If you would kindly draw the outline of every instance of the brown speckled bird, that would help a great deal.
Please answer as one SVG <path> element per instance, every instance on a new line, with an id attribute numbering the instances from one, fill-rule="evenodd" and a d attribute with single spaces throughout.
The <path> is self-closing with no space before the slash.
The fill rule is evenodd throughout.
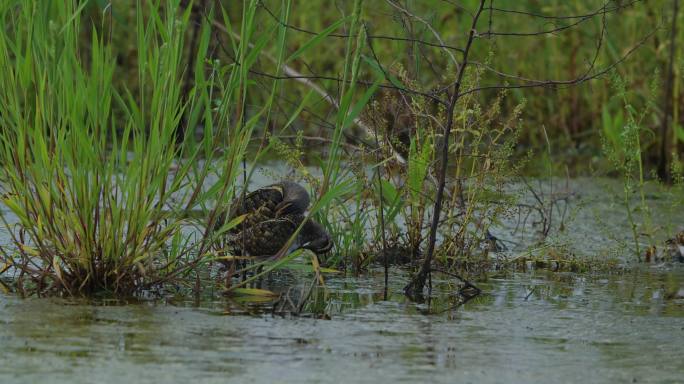
<path id="1" fill-rule="evenodd" d="M 684 262 L 684 229 L 676 234 L 674 238 L 667 240 L 666 243 L 667 251 L 668 255 L 672 261 Z"/>
<path id="2" fill-rule="evenodd" d="M 247 215 L 243 221 L 230 232 L 228 242 L 230 247 L 236 253 L 259 257 L 269 257 L 275 255 L 287 242 L 305 218 L 304 214 L 309 205 L 310 199 L 306 190 L 299 184 L 289 181 L 282 181 L 275 184 L 261 188 L 246 195 L 244 199 L 238 198 L 231 205 L 228 216 L 229 220 L 242 215 Z M 328 252 L 333 246 L 330 236 L 320 224 L 312 220 L 307 220 L 290 249 L 303 248 L 309 249 L 318 254 Z M 226 221 L 220 218 L 220 222 Z"/>
<path id="3" fill-rule="evenodd" d="M 662 246 L 652 245 L 646 248 L 644 258 L 647 263 L 652 262 L 684 262 L 684 229 L 676 234 L 673 238 L 666 240 Z"/>

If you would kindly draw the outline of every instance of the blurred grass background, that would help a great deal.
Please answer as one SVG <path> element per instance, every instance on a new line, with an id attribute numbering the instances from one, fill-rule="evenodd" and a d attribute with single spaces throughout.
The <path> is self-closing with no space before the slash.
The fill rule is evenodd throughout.
<path id="1" fill-rule="evenodd" d="M 684 132 L 680 113 L 682 60 L 679 47 L 684 27 L 672 34 L 672 24 L 680 22 L 683 16 L 678 10 L 674 21 L 676 0 L 621 1 L 535 1 L 495 0 L 486 4 L 496 9 L 487 11 L 477 26 L 480 34 L 473 47 L 472 62 L 509 74 L 525 78 L 547 80 L 568 80 L 582 76 L 593 62 L 602 28 L 605 32 L 595 60 L 595 70 L 610 66 L 638 46 L 615 70 L 627 83 L 629 103 L 638 110 L 652 102 L 652 111 L 644 122 L 645 132 L 641 142 L 645 167 L 652 175 L 665 157 L 668 167 L 676 166 L 684 145 Z M 598 170 L 610 174 L 602 153 L 602 137 L 609 136 L 624 119 L 624 103 L 613 97 L 609 74 L 579 85 L 512 89 L 503 106 L 511 109 L 525 99 L 518 153 L 543 153 L 549 139 L 555 158 L 555 173 L 565 174 L 565 166 L 575 175 L 590 174 Z M 455 70 L 441 47 L 408 41 L 415 39 L 437 45 L 436 32 L 448 46 L 463 47 L 472 10 L 478 5 L 476 0 L 457 1 L 457 6 L 442 0 L 416 0 L 395 2 L 375 0 L 364 2 L 362 17 L 374 54 L 389 72 L 411 79 L 415 88 L 427 93 L 453 76 Z M 87 11 L 95 26 L 112 24 L 112 45 L 119 69 L 116 80 L 134 89 L 137 77 L 136 68 L 135 27 L 135 8 L 124 2 L 92 0 Z M 288 23 L 288 52 L 293 53 L 316 34 L 351 13 L 351 1 L 311 0 L 293 3 Z M 322 45 L 305 53 L 287 64 L 335 95 L 339 87 L 338 79 L 343 70 L 347 23 L 343 23 Z M 269 130 L 284 125 L 309 88 L 292 80 L 277 80 L 287 82 L 278 95 Z M 322 100 L 307 106 L 291 130 L 305 129 L 308 136 L 329 136 L 322 131 L 332 129 L 330 105 Z M 284 3 L 279 0 L 261 1 L 256 15 L 258 35 L 275 35 Z M 275 73 L 272 63 L 262 55 L 255 66 L 254 79 L 263 91 L 249 94 L 249 104 L 255 108 L 264 104 L 274 80 L 267 75 Z M 193 44 L 186 44 L 186 60 L 218 60 L 231 63 L 226 47 L 230 44 L 225 34 L 214 34 L 207 58 L 193 57 Z M 481 85 L 514 84 L 521 82 L 485 69 L 480 80 Z M 243 3 L 238 1 L 220 1 L 233 25 L 240 25 Z M 208 9 L 218 5 L 212 1 L 193 1 L 195 20 L 208 17 Z M 478 98 L 485 104 L 497 97 L 498 90 L 478 92 Z M 548 170 L 532 160 L 525 171 L 532 174 Z M 373 75 L 367 67 L 360 77 L 372 81 Z M 90 41 L 86 27 L 82 47 L 86 50 Z M 674 120 L 663 129 L 663 122 L 669 115 Z M 372 56 L 367 46 L 364 56 Z M 449 50 L 459 59 L 459 51 Z M 490 28 L 496 35 L 485 35 Z M 189 27 L 187 34 L 196 33 Z"/>

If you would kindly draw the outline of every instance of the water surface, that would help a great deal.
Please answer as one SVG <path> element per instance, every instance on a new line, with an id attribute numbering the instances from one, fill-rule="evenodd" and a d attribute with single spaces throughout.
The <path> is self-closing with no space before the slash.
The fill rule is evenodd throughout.
<path id="1" fill-rule="evenodd" d="M 303 317 L 273 315 L 273 302 L 253 303 L 226 298 L 210 290 L 200 301 L 178 297 L 124 303 L 20 297 L 0 292 L 0 383 L 157 383 L 282 382 L 305 383 L 369 382 L 506 383 L 626 382 L 649 383 L 684 383 L 684 266 L 680 264 L 636 264 L 634 255 L 615 247 L 616 242 L 629 242 L 629 232 L 622 207 L 602 186 L 583 179 L 572 182 L 575 191 L 565 231 L 555 233 L 551 241 L 571 246 L 579 257 L 607 258 L 615 255 L 629 267 L 614 272 L 575 274 L 544 271 L 490 273 L 488 279 L 476 281 L 485 294 L 457 308 L 452 286 L 435 276 L 435 297 L 430 304 L 411 303 L 400 293 L 407 273 L 393 268 L 388 300 L 384 300 L 382 272 L 376 270 L 361 276 L 329 276 L 326 291 L 317 290 Z M 648 195 L 655 216 L 669 232 L 684 224 L 684 216 L 671 195 Z M 524 237 L 510 220 L 492 231 L 500 238 L 518 241 L 509 257 L 534 242 L 534 227 L 527 227 Z M 284 293 L 291 285 L 302 288 L 311 280 L 302 274 L 283 274 L 265 287 Z M 10 243 L 5 230 L 0 228 L 0 243 Z M 257 185 L 268 184 L 268 179 L 258 179 Z M 602 181 L 617 189 L 616 182 Z"/>
<path id="2" fill-rule="evenodd" d="M 267 304 L 245 306 L 223 298 L 200 302 L 151 302 L 107 306 L 60 299 L 26 299 L 5 295 L 0 296 L 0 382 L 112 383 L 117 382 L 330 382 L 471 382 L 475 383 L 584 382 L 632 382 L 675 383 L 684 380 L 684 267 L 644 267 L 624 274 L 587 276 L 541 272 L 500 275 L 479 284 L 488 293 L 458 308 L 450 308 L 446 293 L 429 305 L 407 302 L 395 286 L 389 301 L 382 301 L 382 276 L 378 272 L 362 278 L 340 277 L 330 279 L 326 310 L 331 320 L 270 315 Z"/>

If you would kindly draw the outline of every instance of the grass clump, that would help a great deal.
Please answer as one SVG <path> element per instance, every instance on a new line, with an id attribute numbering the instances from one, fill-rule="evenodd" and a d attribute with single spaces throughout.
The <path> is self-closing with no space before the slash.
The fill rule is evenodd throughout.
<path id="1" fill-rule="evenodd" d="M 222 246 L 223 236 L 237 221 L 215 225 L 235 197 L 244 192 L 258 160 L 277 145 L 277 136 L 269 141 L 265 131 L 259 148 L 249 147 L 255 127 L 272 123 L 271 110 L 283 82 L 273 81 L 269 88 L 252 80 L 251 67 L 261 59 L 272 61 L 276 77 L 287 63 L 320 44 L 331 31 L 349 21 L 354 37 L 349 39 L 344 76 L 349 80 L 342 91 L 322 181 L 314 183 L 314 203 L 309 212 L 324 223 L 330 203 L 350 194 L 353 184 L 341 171 L 343 133 L 359 113 L 376 88 L 357 90 L 363 33 L 359 26 L 361 1 L 356 1 L 354 15 L 339 21 L 292 53 L 286 52 L 287 28 L 282 24 L 259 30 L 257 20 L 258 1 L 245 0 L 237 15 L 218 5 L 204 9 L 201 18 L 193 17 L 193 7 L 183 7 L 180 0 L 157 1 L 136 3 L 134 24 L 128 18 L 121 26 L 115 17 L 105 17 L 112 7 L 101 8 L 102 15 L 93 18 L 90 3 L 13 1 L 0 3 L 0 65 L 7 70 L 0 73 L 0 181 L 4 204 L 12 213 L 0 215 L 12 238 L 12 243 L 0 245 L 0 267 L 13 275 L 18 289 L 43 293 L 131 295 L 164 283 L 188 283 L 203 266 L 219 258 L 232 259 Z M 136 67 L 119 66 L 112 41 L 117 27 L 135 28 Z M 265 271 L 282 268 L 301 251 L 266 265 Z M 293 122 L 312 98 L 304 98 L 289 119 Z M 123 70 L 132 71 L 135 81 L 117 81 Z M 286 20 L 292 7 L 286 0 L 280 15 Z M 188 219 L 190 211 L 202 211 L 195 223 Z M 228 286 L 234 289 L 261 275 L 256 274 L 241 283 Z M 258 106 L 250 103 L 256 93 L 263 98 Z M 312 268 L 318 272 L 318 260 L 312 259 Z"/>
<path id="2" fill-rule="evenodd" d="M 206 260 L 211 234 L 182 232 L 184 222 L 177 210 L 204 205 L 209 200 L 229 196 L 239 161 L 221 161 L 221 173 L 215 187 L 207 191 L 202 188 L 205 176 L 212 172 L 218 146 L 222 145 L 224 159 L 240 159 L 250 135 L 249 123 L 234 127 L 229 136 L 219 130 L 196 145 L 178 143 L 176 134 L 184 116 L 202 117 L 208 130 L 215 125 L 227 125 L 231 98 L 239 97 L 238 86 L 245 82 L 238 70 L 223 84 L 222 107 L 211 109 L 209 95 L 217 86 L 214 79 L 205 77 L 205 62 L 194 68 L 184 68 L 182 57 L 190 12 L 179 8 L 179 1 L 167 1 L 162 5 L 137 3 L 137 67 L 139 94 L 133 95 L 128 89 L 115 87 L 113 80 L 118 74 L 109 42 L 92 27 L 88 50 L 78 48 L 84 33 L 82 12 L 87 3 L 10 1 L 0 4 L 0 65 L 4 69 L 0 75 L 0 178 L 4 192 L 3 202 L 15 216 L 2 215 L 3 224 L 11 228 L 12 245 L 1 246 L 0 261 L 13 266 L 19 289 L 86 295 L 107 292 L 117 295 L 133 294 L 154 284 L 178 278 Z M 189 95 L 181 95 L 181 77 L 185 71 L 193 71 L 195 83 Z M 198 55 L 206 55 L 209 29 L 204 23 Z M 231 139 L 228 145 L 216 138 Z M 196 162 L 201 155 L 206 162 Z"/>

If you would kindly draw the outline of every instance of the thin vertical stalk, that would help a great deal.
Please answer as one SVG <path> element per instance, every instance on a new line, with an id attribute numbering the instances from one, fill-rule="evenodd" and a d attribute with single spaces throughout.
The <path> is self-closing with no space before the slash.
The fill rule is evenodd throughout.
<path id="1" fill-rule="evenodd" d="M 191 38 L 188 51 L 187 68 L 183 82 L 183 87 L 181 93 L 183 100 L 187 101 L 189 99 L 192 88 L 192 83 L 197 54 L 197 50 L 202 27 L 202 13 L 206 12 L 207 0 L 199 0 L 198 9 L 192 9 L 191 11 L 193 26 L 191 33 Z M 190 120 L 188 115 L 176 130 L 176 137 L 178 144 L 182 144 L 185 138 L 186 132 L 189 126 Z M 188 110 L 186 113 L 188 114 L 193 111 Z M 193 7 L 192 2 L 188 6 Z"/>
<path id="2" fill-rule="evenodd" d="M 436 233 L 438 228 L 444 194 L 446 179 L 446 174 L 448 166 L 449 140 L 454 121 L 454 111 L 456 104 L 460 97 L 460 91 L 463 78 L 468 62 L 468 58 L 476 33 L 476 26 L 483 9 L 486 0 L 480 0 L 478 9 L 473 18 L 466 45 L 462 55 L 462 62 L 458 70 L 457 79 L 453 86 L 453 90 L 450 96 L 449 103 L 447 110 L 447 121 L 444 127 L 444 141 L 441 154 L 442 166 L 439 176 L 437 193 L 434 205 L 432 221 L 429 234 L 427 252 L 423 263 L 420 270 L 414 278 L 405 288 L 405 293 L 409 296 L 420 296 L 423 288 L 430 273 L 436 240 Z"/>
<path id="3" fill-rule="evenodd" d="M 381 172 L 381 165 L 382 161 L 378 161 L 378 167 L 376 167 L 376 173 L 378 182 L 379 194 L 379 218 L 381 230 L 382 244 L 382 249 L 384 260 L 384 300 L 387 300 L 388 296 L 388 279 L 389 256 L 387 253 L 387 247 L 384 214 L 384 201 Z M 377 148 L 381 149 L 377 131 L 377 127 L 374 126 L 375 144 Z"/>
<path id="4" fill-rule="evenodd" d="M 673 122 L 674 98 L 673 92 L 675 79 L 674 78 L 674 65 L 676 58 L 677 21 L 679 10 L 679 0 L 673 0 L 672 13 L 672 19 L 670 31 L 669 54 L 666 76 L 664 98 L 664 111 L 660 128 L 660 142 L 658 166 L 657 170 L 660 178 L 666 181 L 671 181 L 671 175 L 669 171 L 670 157 L 670 141 L 671 137 L 668 133 Z"/>
<path id="5" fill-rule="evenodd" d="M 330 184 L 334 184 L 338 175 L 339 161 L 339 151 L 342 134 L 347 125 L 349 112 L 352 104 L 352 97 L 354 92 L 360 55 L 360 48 L 363 42 L 362 34 L 359 30 L 359 23 L 361 18 L 362 4 L 363 0 L 355 0 L 353 10 L 351 24 L 347 40 L 342 82 L 340 87 L 339 106 L 335 130 L 333 134 L 333 142 L 329 150 L 329 155 L 324 177 L 321 194 L 325 193 Z"/>

